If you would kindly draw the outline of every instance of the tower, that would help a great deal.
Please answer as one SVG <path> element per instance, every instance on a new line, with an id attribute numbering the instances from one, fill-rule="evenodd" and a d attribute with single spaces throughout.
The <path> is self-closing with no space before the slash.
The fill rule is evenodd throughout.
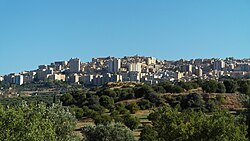
<path id="1" fill-rule="evenodd" d="M 80 59 L 78 58 L 73 58 L 75 59 L 70 59 L 69 62 L 69 68 L 71 73 L 76 73 L 80 71 Z"/>

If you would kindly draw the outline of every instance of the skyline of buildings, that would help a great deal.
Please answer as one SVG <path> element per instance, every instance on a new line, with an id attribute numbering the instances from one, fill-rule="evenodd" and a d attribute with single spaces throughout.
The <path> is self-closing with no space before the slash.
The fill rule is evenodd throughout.
<path id="1" fill-rule="evenodd" d="M 83 62 L 78 58 L 72 58 L 68 61 L 57 61 L 47 65 L 39 65 L 37 69 L 18 73 L 12 73 L 0 76 L 0 80 L 19 85 L 35 81 L 53 81 L 57 80 L 64 81 L 71 83 L 77 83 L 79 84 L 97 86 L 102 85 L 108 82 L 140 82 L 152 84 L 158 83 L 165 80 L 172 81 L 189 81 L 197 79 L 218 79 L 224 76 L 238 78 L 250 77 L 250 59 L 237 59 L 230 57 L 223 59 L 218 58 L 202 59 L 194 59 L 186 60 L 182 59 L 178 60 L 160 60 L 153 57 L 149 57 L 134 55 L 136 56 L 126 56 L 122 58 L 110 57 L 94 58 L 89 62 Z"/>

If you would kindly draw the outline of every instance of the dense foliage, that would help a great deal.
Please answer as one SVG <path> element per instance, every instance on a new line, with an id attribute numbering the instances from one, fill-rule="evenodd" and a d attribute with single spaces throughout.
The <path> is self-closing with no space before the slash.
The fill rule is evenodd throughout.
<path id="1" fill-rule="evenodd" d="M 214 114 L 210 116 L 205 114 L 201 111 L 197 112 L 190 110 L 184 112 L 180 112 L 176 109 L 164 107 L 158 109 L 154 112 L 150 114 L 149 118 L 152 122 L 152 126 L 145 126 L 142 132 L 140 140 L 147 141 L 172 141 L 176 140 L 183 141 L 239 141 L 247 141 L 247 127 L 244 123 L 244 119 L 234 117 L 233 115 L 227 112 L 223 111 L 218 111 L 214 113 Z"/>
<path id="2" fill-rule="evenodd" d="M 88 118 L 93 119 L 96 126 L 83 128 L 83 134 L 86 140 L 92 141 L 99 140 L 135 140 L 130 130 L 142 129 L 140 141 L 167 140 L 181 140 L 185 141 L 198 140 L 222 140 L 226 141 L 231 140 L 246 140 L 247 129 L 246 125 L 250 125 L 249 118 L 246 123 L 244 119 L 224 111 L 218 111 L 219 107 L 225 102 L 225 95 L 229 96 L 236 92 L 242 96 L 250 95 L 250 81 L 226 79 L 221 81 L 209 80 L 200 80 L 189 82 L 161 82 L 158 84 L 152 85 L 118 86 L 106 86 L 88 89 L 81 88 L 81 86 L 70 85 L 63 82 L 48 82 L 44 83 L 38 82 L 17 87 L 24 90 L 29 89 L 43 90 L 48 88 L 54 90 L 64 91 L 64 95 L 41 95 L 26 97 L 5 98 L 0 100 L 2 104 L 0 111 L 1 121 L 0 138 L 17 141 L 19 137 L 24 140 L 73 140 L 75 139 L 72 133 L 75 123 L 74 115 L 79 121 Z M 142 110 L 150 111 L 156 109 L 148 118 L 152 122 L 142 126 L 137 115 Z M 54 103 L 59 103 L 60 100 L 64 106 L 69 106 L 69 111 L 59 105 L 54 105 Z M 12 85 L 3 83 L 1 85 L 6 88 Z M 25 100 L 28 104 L 21 103 Z M 42 100 L 45 104 L 39 104 Z M 39 136 L 34 136 L 39 132 Z M 114 123 L 119 122 L 119 124 Z"/>
<path id="3" fill-rule="evenodd" d="M 51 94 L 49 95 L 39 95 L 29 96 L 17 97 L 7 98 L 3 98 L 1 99 L 0 97 L 0 103 L 3 105 L 13 106 L 17 106 L 21 105 L 23 101 L 25 101 L 29 104 L 33 103 L 34 104 L 43 102 L 44 103 L 48 105 L 52 105 L 54 103 L 59 103 L 60 99 L 60 96 L 58 95 Z"/>
<path id="4" fill-rule="evenodd" d="M 15 107 L 8 107 L 0 106 L 0 139 L 8 141 L 39 141 L 43 140 L 48 141 L 71 141 L 77 138 L 73 135 L 73 131 L 75 127 L 76 122 L 75 118 L 69 111 L 69 110 L 64 108 L 60 105 L 54 105 L 50 107 L 46 107 L 46 105 L 42 104 L 32 105 L 34 104 L 28 105 L 24 102 L 21 106 Z"/>
<path id="5" fill-rule="evenodd" d="M 85 138 L 84 140 L 87 141 L 135 141 L 132 131 L 123 125 L 119 123 L 113 123 L 105 125 L 101 124 L 100 124 L 96 126 L 88 126 L 84 128 L 83 128 L 82 132 Z"/>

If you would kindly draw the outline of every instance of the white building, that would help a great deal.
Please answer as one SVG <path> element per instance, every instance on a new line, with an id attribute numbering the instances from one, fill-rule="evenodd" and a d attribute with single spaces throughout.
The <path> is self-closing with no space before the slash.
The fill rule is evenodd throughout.
<path id="1" fill-rule="evenodd" d="M 15 84 L 20 85 L 22 85 L 24 81 L 23 80 L 23 75 L 19 75 L 15 76 Z"/>
<path id="2" fill-rule="evenodd" d="M 142 64 L 140 63 L 133 63 L 129 64 L 129 71 L 137 72 L 141 72 L 142 68 Z"/>
<path id="3" fill-rule="evenodd" d="M 3 81 L 4 79 L 1 75 L 0 77 L 0 81 Z"/>
<path id="4" fill-rule="evenodd" d="M 156 58 L 154 57 L 147 57 L 147 63 L 148 65 L 155 64 L 156 64 Z"/>
<path id="5" fill-rule="evenodd" d="M 216 60 L 213 65 L 213 69 L 216 70 L 220 70 L 224 68 L 225 68 L 225 62 L 222 60 Z"/>

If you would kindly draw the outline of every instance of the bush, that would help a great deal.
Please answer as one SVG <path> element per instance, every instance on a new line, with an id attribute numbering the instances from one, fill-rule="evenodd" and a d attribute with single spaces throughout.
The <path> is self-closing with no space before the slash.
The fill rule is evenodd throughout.
<path id="1" fill-rule="evenodd" d="M 123 103 L 116 103 L 115 106 L 115 110 L 116 110 L 121 114 L 127 114 L 130 112 L 125 108 L 125 104 Z"/>
<path id="2" fill-rule="evenodd" d="M 100 105 L 108 109 L 112 109 L 114 106 L 114 102 L 113 98 L 112 98 L 108 96 L 104 95 L 100 97 L 99 101 Z"/>
<path id="3" fill-rule="evenodd" d="M 182 109 L 185 109 L 192 108 L 200 110 L 204 110 L 205 106 L 205 101 L 204 101 L 202 96 L 201 94 L 193 93 L 191 94 L 189 94 L 183 97 L 183 99 L 181 101 L 181 105 Z"/>
<path id="4" fill-rule="evenodd" d="M 127 108 L 130 112 L 130 113 L 135 114 L 139 109 L 140 111 L 140 108 L 137 104 L 136 102 L 131 102 L 130 104 L 126 106 Z"/>
<path id="5" fill-rule="evenodd" d="M 237 89 L 237 83 L 235 81 L 231 80 L 226 80 L 222 83 L 225 85 L 226 91 L 228 93 L 235 93 Z"/>
<path id="6" fill-rule="evenodd" d="M 61 96 L 60 100 L 61 100 L 64 106 L 68 106 L 74 104 L 75 102 L 75 100 L 72 95 L 67 93 L 68 94 L 63 94 L 65 95 Z"/>
<path id="7" fill-rule="evenodd" d="M 143 96 L 148 94 L 154 92 L 154 91 L 151 86 L 145 85 L 143 85 L 143 86 L 135 90 L 135 96 L 136 98 L 140 98 L 143 97 Z"/>
<path id="8" fill-rule="evenodd" d="M 217 91 L 218 87 L 218 82 L 214 80 L 210 80 L 205 82 L 204 82 L 202 86 L 203 91 L 204 91 L 208 93 L 215 93 Z"/>
<path id="9" fill-rule="evenodd" d="M 75 106 L 73 106 L 72 105 L 71 110 L 73 110 L 73 112 L 74 112 L 77 119 L 81 119 L 83 117 L 84 113 L 83 109 Z"/>
<path id="10" fill-rule="evenodd" d="M 108 124 L 112 122 L 112 118 L 108 115 L 96 115 L 98 116 L 94 117 L 95 123 L 96 125 L 101 124 L 107 125 Z"/>
<path id="11" fill-rule="evenodd" d="M 143 110 L 149 109 L 153 107 L 153 105 L 149 100 L 143 99 L 137 104 L 141 107 L 139 108 Z"/>
<path id="12" fill-rule="evenodd" d="M 133 116 L 132 116 L 128 114 L 128 115 L 123 116 L 123 122 L 126 126 L 132 130 L 137 129 L 140 123 L 140 121 L 137 117 Z"/>
<path id="13" fill-rule="evenodd" d="M 104 125 L 100 124 L 96 126 L 89 126 L 82 129 L 82 133 L 85 139 L 85 141 L 135 141 L 132 131 L 125 126 L 119 123 L 112 123 L 110 124 Z"/>
<path id="14" fill-rule="evenodd" d="M 219 93 L 225 93 L 226 91 L 225 85 L 222 83 L 218 83 L 217 89 L 216 92 Z"/>
<path id="15" fill-rule="evenodd" d="M 145 125 L 144 127 L 143 125 L 143 129 L 141 133 L 139 141 L 157 141 L 158 140 L 157 136 L 157 132 L 153 129 L 153 127 L 149 125 Z"/>

